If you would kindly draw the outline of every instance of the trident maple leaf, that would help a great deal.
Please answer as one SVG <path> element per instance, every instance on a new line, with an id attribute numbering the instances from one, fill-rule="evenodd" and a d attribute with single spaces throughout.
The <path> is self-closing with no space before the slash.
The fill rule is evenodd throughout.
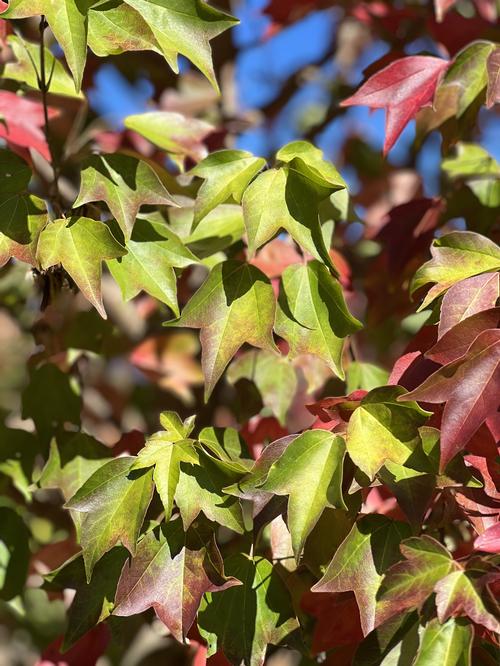
<path id="1" fill-rule="evenodd" d="M 384 154 L 388 153 L 410 120 L 414 118 L 421 108 L 432 103 L 437 84 L 449 65 L 449 61 L 434 57 L 426 56 L 410 56 L 396 60 L 369 78 L 355 94 L 342 102 L 341 106 L 365 105 L 373 109 L 382 108 L 386 110 L 386 132 L 384 146 Z"/>

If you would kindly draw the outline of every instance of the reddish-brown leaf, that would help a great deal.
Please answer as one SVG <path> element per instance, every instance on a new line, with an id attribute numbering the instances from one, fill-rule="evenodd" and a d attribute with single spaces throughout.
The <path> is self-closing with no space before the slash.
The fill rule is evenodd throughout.
<path id="1" fill-rule="evenodd" d="M 0 126 L 0 137 L 4 139 L 10 144 L 26 148 L 32 148 L 41 154 L 46 160 L 50 161 L 50 152 L 42 129 L 44 125 L 44 118 L 43 105 L 38 102 L 33 101 L 9 91 L 1 90 L 0 95 L 0 115 L 2 119 Z M 59 115 L 59 111 L 53 108 L 49 108 L 49 120 Z"/>
<path id="2" fill-rule="evenodd" d="M 487 61 L 488 83 L 487 88 L 486 105 L 489 109 L 494 105 L 500 102 L 500 47 L 492 51 L 489 56 Z"/>
<path id="3" fill-rule="evenodd" d="M 500 521 L 494 525 L 490 527 L 477 538 L 474 543 L 474 549 L 486 552 L 496 554 L 500 553 Z"/>
<path id="4" fill-rule="evenodd" d="M 441 471 L 445 468 L 448 462 L 463 448 L 486 419 L 497 411 L 500 398 L 500 373 L 498 369 L 500 361 L 500 329 L 491 329 L 481 333 L 472 344 L 465 355 L 436 371 L 416 389 L 400 397 L 400 401 L 414 400 L 432 403 L 446 403 L 442 418 L 441 439 Z"/>
<path id="5" fill-rule="evenodd" d="M 360 622 L 359 612 L 355 597 L 352 592 L 340 593 L 320 593 L 306 592 L 301 600 L 301 606 L 304 611 L 316 618 L 316 622 L 313 635 L 312 651 L 314 655 L 330 650 L 337 647 L 357 643 L 362 639 L 363 635 Z"/>
<path id="6" fill-rule="evenodd" d="M 456 2 L 456 0 L 434 0 L 435 12 L 437 21 L 441 22 L 443 19 L 445 14 Z"/>
<path id="7" fill-rule="evenodd" d="M 438 82 L 448 67 L 449 62 L 442 59 L 428 56 L 409 56 L 395 61 L 368 79 L 355 94 L 342 102 L 342 106 L 364 105 L 374 109 L 384 108 L 386 112 L 386 133 L 384 145 L 384 154 L 388 153 L 405 127 L 421 108 L 432 102 Z"/>

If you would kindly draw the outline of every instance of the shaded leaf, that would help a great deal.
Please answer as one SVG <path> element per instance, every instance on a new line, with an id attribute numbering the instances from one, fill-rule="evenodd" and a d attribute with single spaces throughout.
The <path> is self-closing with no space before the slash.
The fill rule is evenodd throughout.
<path id="1" fill-rule="evenodd" d="M 401 541 L 409 536 L 410 530 L 408 525 L 394 521 L 382 515 L 367 515 L 358 520 L 335 554 L 324 576 L 312 589 L 317 592 L 339 592 L 354 591 L 359 608 L 364 636 L 375 628 L 376 616 L 376 595 L 383 575 L 390 566 L 400 559 L 399 545 Z"/>
<path id="2" fill-rule="evenodd" d="M 22 518 L 15 510 L 6 506 L 0 506 L 0 599 L 9 600 L 22 593 L 28 573 L 28 568 L 31 554 L 29 542 L 31 535 Z"/>
<path id="3" fill-rule="evenodd" d="M 439 581 L 457 568 L 457 566 L 448 550 L 437 541 L 431 537 L 425 535 L 421 537 L 413 537 L 401 543 L 400 549 L 406 560 L 394 564 L 385 575 L 377 595 L 376 623 L 381 625 L 388 619 L 406 610 L 420 608 L 427 598 L 432 595 L 435 586 Z"/>
<path id="4" fill-rule="evenodd" d="M 102 317 L 106 319 L 106 313 L 103 306 L 101 288 L 102 261 L 125 255 L 127 250 L 114 238 L 109 229 L 104 223 L 85 217 L 75 217 L 57 220 L 46 227 L 40 236 L 38 247 L 38 256 L 43 270 L 59 264 L 67 271 L 85 296 L 94 306 Z"/>
<path id="5" fill-rule="evenodd" d="M 8 43 L 16 59 L 16 62 L 8 62 L 5 66 L 2 73 L 3 78 L 20 82 L 38 91 L 39 87 L 38 74 L 41 70 L 40 63 L 40 45 L 27 41 L 16 35 L 11 35 L 8 39 Z M 47 91 L 53 94 L 83 99 L 83 94 L 75 91 L 75 86 L 71 77 L 64 68 L 61 62 L 57 60 L 49 49 L 45 48 L 44 54 L 46 71 L 51 72 Z"/>
<path id="6" fill-rule="evenodd" d="M 279 575 L 268 560 L 260 557 L 252 559 L 243 554 L 237 554 L 228 558 L 225 563 L 226 574 L 244 582 L 242 586 L 234 587 L 214 596 L 208 596 L 201 608 L 198 618 L 199 631 L 208 643 L 208 657 L 220 649 L 233 664 L 245 664 L 245 666 L 260 666 L 264 664 L 267 645 L 280 645 L 299 627 L 289 594 Z"/>
<path id="7" fill-rule="evenodd" d="M 185 307 L 180 318 L 166 325 L 194 328 L 201 328 L 202 362 L 205 379 L 205 399 L 210 396 L 214 387 L 231 359 L 240 347 L 246 342 L 256 347 L 272 351 L 276 350 L 272 335 L 275 313 L 275 301 L 272 287 L 268 279 L 255 267 L 235 260 L 228 260 L 215 266 L 206 280 Z"/>
<path id="8" fill-rule="evenodd" d="M 500 248 L 492 241 L 485 237 L 470 231 L 456 231 L 434 240 L 431 250 L 433 258 L 417 270 L 411 285 L 412 293 L 429 283 L 436 283 L 429 291 L 420 307 L 419 311 L 424 309 L 445 291 L 459 281 L 472 276 L 500 269 Z"/>
<path id="9" fill-rule="evenodd" d="M 283 273 L 275 329 L 277 334 L 284 338 L 290 345 L 289 355 L 293 358 L 301 354 L 313 354 L 324 360 L 333 372 L 343 379 L 342 358 L 345 338 L 362 327 L 361 323 L 351 315 L 345 302 L 341 286 L 337 279 L 332 277 L 324 266 L 318 262 L 314 261 L 304 265 L 297 264 L 287 268 Z"/>
<path id="10" fill-rule="evenodd" d="M 402 465 L 408 461 L 420 443 L 419 426 L 424 425 L 429 415 L 414 402 L 402 411 L 398 398 L 406 394 L 405 389 L 397 387 L 381 387 L 370 392 L 363 398 L 360 405 L 353 413 L 349 421 L 346 438 L 347 450 L 354 463 L 372 479 L 383 464 L 387 461 Z M 371 442 L 368 449 L 366 442 Z"/>
<path id="11" fill-rule="evenodd" d="M 418 111 L 432 102 L 438 82 L 449 66 L 449 62 L 443 59 L 427 56 L 409 56 L 396 60 L 377 72 L 364 83 L 355 94 L 342 102 L 341 106 L 365 105 L 373 109 L 382 108 L 386 110 L 386 132 L 384 146 L 384 154 L 388 153 L 409 121 L 414 118 Z"/>
<path id="12" fill-rule="evenodd" d="M 103 555 L 120 542 L 128 549 L 131 554 L 135 553 L 137 540 L 153 491 L 152 470 L 140 470 L 134 473 L 131 469 L 135 459 L 130 457 L 119 457 L 101 467 L 91 476 L 65 506 L 70 509 L 85 513 L 81 526 L 81 539 L 87 582 L 89 582 L 95 565 Z"/>
<path id="13" fill-rule="evenodd" d="M 281 424 L 285 424 L 287 414 L 293 402 L 298 386 L 298 381 L 295 369 L 287 358 L 281 357 L 271 352 L 260 350 L 251 350 L 238 357 L 230 366 L 225 377 L 230 383 L 235 384 L 243 378 L 253 382 L 261 395 L 264 406 L 271 410 Z"/>
<path id="14" fill-rule="evenodd" d="M 222 559 L 212 534 L 207 530 L 194 526 L 184 535 L 181 520 L 174 520 L 145 535 L 138 545 L 135 556 L 124 565 L 117 588 L 114 615 L 121 616 L 128 616 L 140 613 L 151 607 L 177 640 L 183 643 L 196 616 L 203 595 L 208 592 L 218 592 L 240 584 L 239 580 L 224 575 Z"/>
<path id="15" fill-rule="evenodd" d="M 6 264 L 12 256 L 37 268 L 38 264 L 37 253 L 38 244 L 41 233 L 48 223 L 48 214 L 45 202 L 41 199 L 33 195 L 23 194 L 8 194 L 0 196 L 0 267 Z"/>
<path id="16" fill-rule="evenodd" d="M 198 262 L 197 258 L 168 227 L 165 223 L 158 221 L 141 217 L 136 220 L 131 238 L 126 244 L 127 254 L 107 262 L 110 272 L 120 286 L 124 300 L 130 300 L 143 290 L 170 307 L 176 316 L 180 315 L 177 300 L 177 278 L 174 268 L 184 268 Z"/>
<path id="17" fill-rule="evenodd" d="M 159 45 L 168 63 L 175 73 L 179 73 L 178 62 L 178 55 L 185 56 L 206 76 L 215 88 L 217 87 L 211 54 L 210 41 L 217 36 L 238 22 L 235 18 L 218 10 L 199 0 L 175 0 L 166 4 L 163 0 L 125 0 L 125 2 L 135 9 L 148 25 Z"/>
<path id="18" fill-rule="evenodd" d="M 421 523 L 432 499 L 437 485 L 435 475 L 398 464 L 387 460 L 378 473 L 378 477 L 383 483 L 395 496 L 399 505 L 411 523 L 417 525 Z"/>
<path id="19" fill-rule="evenodd" d="M 205 179 L 197 194 L 194 217 L 194 229 L 205 216 L 220 204 L 232 199 L 237 203 L 241 203 L 242 196 L 249 183 L 265 165 L 265 160 L 254 156 L 246 151 L 236 150 L 223 150 L 212 153 L 191 170 L 190 174 Z"/>
<path id="20" fill-rule="evenodd" d="M 287 523 L 292 539 L 293 552 L 298 563 L 306 540 L 318 520 L 326 507 L 346 509 L 342 494 L 343 465 L 345 454 L 345 443 L 342 438 L 327 431 L 317 429 L 306 432 L 294 439 L 279 458 L 271 465 L 265 482 L 258 486 L 258 490 L 280 495 L 288 495 Z"/>
<path id="21" fill-rule="evenodd" d="M 318 197 L 322 199 L 337 191 L 346 190 L 346 183 L 338 171 L 332 163 L 324 159 L 323 152 L 307 141 L 293 141 L 280 149 L 275 156 L 277 160 L 290 165 L 291 169 L 298 172 L 305 177 L 313 185 L 317 192 Z"/>
<path id="22" fill-rule="evenodd" d="M 108 205 L 109 209 L 121 228 L 126 240 L 130 238 L 140 207 L 145 204 L 154 205 L 171 205 L 175 203 L 156 173 L 147 162 L 126 154 L 115 153 L 106 155 L 92 155 L 82 167 L 80 192 L 73 206 L 74 209 L 90 202 L 103 201 Z"/>
<path id="23" fill-rule="evenodd" d="M 0 171 L 1 187 L 0 191 L 2 196 L 13 194 L 19 194 L 26 190 L 30 182 L 32 175 L 31 167 L 20 157 L 12 151 L 4 149 L 0 149 Z"/>
<path id="24" fill-rule="evenodd" d="M 415 400 L 433 403 L 446 403 L 442 418 L 441 435 L 441 470 L 463 448 L 488 416 L 494 414 L 498 408 L 500 392 L 500 376 L 498 369 L 500 358 L 500 329 L 485 330 L 478 336 L 464 356 L 436 371 L 415 390 L 399 397 L 400 401 Z"/>

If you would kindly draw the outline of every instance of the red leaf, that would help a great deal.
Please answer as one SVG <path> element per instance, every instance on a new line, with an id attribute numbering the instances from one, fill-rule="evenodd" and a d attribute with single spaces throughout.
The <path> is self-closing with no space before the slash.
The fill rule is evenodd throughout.
<path id="1" fill-rule="evenodd" d="M 317 417 L 324 423 L 331 423 L 333 428 L 334 427 L 348 421 L 352 413 L 366 395 L 368 391 L 362 390 L 357 390 L 347 396 L 325 398 L 315 403 L 306 406 L 309 412 Z"/>
<path id="2" fill-rule="evenodd" d="M 489 309 L 494 307 L 500 295 L 500 277 L 498 273 L 486 273 L 481 275 L 475 276 L 459 281 L 448 290 L 444 296 L 441 307 L 438 338 L 440 338 L 456 324 L 478 312 Z"/>
<path id="3" fill-rule="evenodd" d="M 476 433 L 467 445 L 468 454 L 464 458 L 470 465 L 480 472 L 484 485 L 484 492 L 490 497 L 500 501 L 500 465 L 497 460 L 500 450 L 497 443 L 497 439 L 491 430 L 487 420 Z"/>
<path id="4" fill-rule="evenodd" d="M 361 627 L 358 607 L 353 593 L 320 593 L 306 592 L 301 600 L 301 606 L 304 611 L 316 618 L 316 622 L 313 635 L 312 651 L 314 655 L 324 652 L 336 647 L 357 643 L 362 639 L 363 635 Z"/>
<path id="5" fill-rule="evenodd" d="M 443 470 L 450 461 L 467 443 L 485 420 L 497 411 L 500 398 L 500 374 L 498 370 L 500 359 L 500 329 L 485 330 L 478 336 L 464 356 L 434 372 L 423 384 L 413 391 L 400 397 L 399 400 L 414 400 L 432 403 L 446 403 L 443 415 L 441 433 L 441 469 Z"/>
<path id="6" fill-rule="evenodd" d="M 9 143 L 26 148 L 32 148 L 41 154 L 46 160 L 50 162 L 50 153 L 42 128 L 44 124 L 44 118 L 43 105 L 20 96 L 10 91 L 0 91 L 0 115 L 2 119 L 0 126 L 0 137 L 4 139 Z M 60 114 L 57 109 L 49 108 L 49 120 Z"/>
<path id="7" fill-rule="evenodd" d="M 479 334 L 488 329 L 492 329 L 498 327 L 500 320 L 500 308 L 493 308 L 475 314 L 465 319 L 446 332 L 431 349 L 426 352 L 425 356 L 433 361 L 444 365 L 453 362 L 465 354 L 470 346 Z"/>
<path id="8" fill-rule="evenodd" d="M 368 79 L 354 95 L 342 102 L 340 106 L 366 105 L 372 109 L 386 108 L 386 134 L 384 146 L 384 154 L 388 153 L 407 124 L 421 108 L 431 103 L 439 80 L 449 66 L 449 62 L 442 59 L 428 56 L 410 56 L 395 61 Z"/>
<path id="9" fill-rule="evenodd" d="M 474 545 L 475 549 L 486 552 L 495 554 L 500 553 L 500 521 L 484 532 L 475 540 Z"/>
<path id="10" fill-rule="evenodd" d="M 269 279 L 279 277 L 288 266 L 301 262 L 302 258 L 298 253 L 293 245 L 279 239 L 275 239 L 263 247 L 249 263 L 259 268 Z"/>
<path id="11" fill-rule="evenodd" d="M 69 650 L 63 654 L 59 651 L 62 643 L 62 636 L 48 646 L 35 666 L 95 666 L 98 660 L 105 652 L 110 639 L 110 632 L 108 628 L 105 624 L 99 624 L 86 634 Z"/>

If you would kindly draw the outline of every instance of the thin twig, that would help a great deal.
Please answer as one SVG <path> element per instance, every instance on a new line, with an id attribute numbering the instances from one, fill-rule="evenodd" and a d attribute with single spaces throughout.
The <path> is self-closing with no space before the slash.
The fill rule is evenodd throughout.
<path id="1" fill-rule="evenodd" d="M 46 64 L 45 59 L 45 31 L 48 26 L 45 16 L 41 16 L 39 28 L 40 34 L 40 73 L 37 72 L 38 82 L 42 98 L 44 118 L 44 131 L 47 144 L 49 149 L 53 174 L 53 179 L 51 196 L 54 206 L 58 209 L 58 213 L 62 214 L 62 207 L 60 201 L 59 181 L 60 171 L 60 166 L 52 140 L 49 118 L 48 101 L 48 94 L 53 72 L 51 72 L 49 80 L 47 80 Z"/>

